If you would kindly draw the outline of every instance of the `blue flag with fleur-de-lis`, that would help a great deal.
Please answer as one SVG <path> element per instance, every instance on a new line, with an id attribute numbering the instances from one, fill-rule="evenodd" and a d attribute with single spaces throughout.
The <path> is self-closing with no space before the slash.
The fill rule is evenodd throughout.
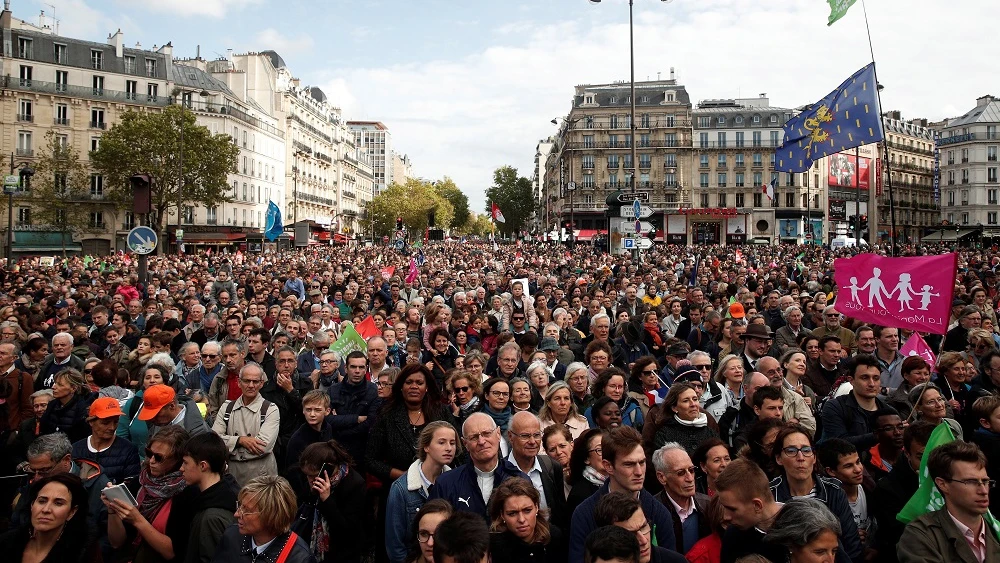
<path id="1" fill-rule="evenodd" d="M 882 141 L 884 137 L 879 109 L 874 63 L 870 63 L 855 73 L 836 89 L 821 100 L 811 105 L 784 125 L 784 142 L 775 151 L 775 170 L 793 173 L 804 172 L 816 161 L 829 155 L 862 145 Z"/>

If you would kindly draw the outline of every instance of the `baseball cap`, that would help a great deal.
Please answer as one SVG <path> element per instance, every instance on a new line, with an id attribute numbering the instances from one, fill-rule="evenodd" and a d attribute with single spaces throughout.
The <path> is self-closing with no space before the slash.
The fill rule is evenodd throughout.
<path id="1" fill-rule="evenodd" d="M 745 312 L 744 308 L 742 304 L 737 302 L 733 302 L 729 307 L 729 314 L 731 318 L 737 319 L 741 319 L 745 317 Z"/>
<path id="2" fill-rule="evenodd" d="M 67 308 L 68 307 L 68 303 L 64 300 L 60 300 L 54 304 L 53 307 L 57 309 Z"/>
<path id="3" fill-rule="evenodd" d="M 102 419 L 109 418 L 116 416 L 121 416 L 124 414 L 121 409 L 118 400 L 112 397 L 104 397 L 96 399 L 91 405 L 88 414 L 90 418 Z"/>
<path id="4" fill-rule="evenodd" d="M 150 387 L 144 391 L 142 399 L 143 405 L 137 418 L 143 421 L 147 421 L 153 419 L 163 407 L 172 402 L 175 398 L 175 392 L 173 388 L 169 386 L 161 384 L 157 384 Z"/>

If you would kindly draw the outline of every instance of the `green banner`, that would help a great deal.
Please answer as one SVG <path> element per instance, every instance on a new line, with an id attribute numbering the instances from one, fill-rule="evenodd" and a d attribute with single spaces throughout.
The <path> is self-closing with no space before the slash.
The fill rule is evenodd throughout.
<path id="1" fill-rule="evenodd" d="M 927 462 L 933 449 L 956 439 L 948 422 L 941 422 L 934 430 L 929 438 L 920 464 L 918 489 L 897 516 L 897 520 L 905 524 L 910 522 L 922 515 L 945 507 L 945 502 L 941 493 L 937 488 L 927 469 Z M 1000 524 L 988 510 L 983 518 L 996 537 L 1000 540 Z M 909 463 L 904 460 L 900 463 Z"/>
<path id="2" fill-rule="evenodd" d="M 844 16 L 852 5 L 857 1 L 855 0 L 827 0 L 831 8 L 831 12 L 828 21 L 828 27 Z"/>
<path id="3" fill-rule="evenodd" d="M 344 329 L 336 341 L 331 344 L 330 349 L 338 353 L 342 362 L 346 360 L 347 355 L 352 352 L 357 350 L 367 354 L 367 346 L 365 341 L 352 325 L 348 325 Z"/>

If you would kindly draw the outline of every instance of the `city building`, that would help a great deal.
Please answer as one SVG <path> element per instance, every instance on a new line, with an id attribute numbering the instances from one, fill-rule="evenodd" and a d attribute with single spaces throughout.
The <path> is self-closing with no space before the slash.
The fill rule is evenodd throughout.
<path id="1" fill-rule="evenodd" d="M 392 152 L 392 144 L 390 131 L 383 123 L 375 121 L 348 121 L 347 125 L 354 134 L 356 145 L 363 150 L 370 156 L 374 168 L 375 188 L 374 195 L 378 195 L 382 190 L 386 189 L 391 178 Z"/>
<path id="2" fill-rule="evenodd" d="M 590 241 L 596 236 L 608 233 L 609 219 L 605 217 L 606 198 L 610 195 L 631 190 L 631 179 L 637 165 L 636 190 L 648 193 L 648 205 L 654 209 L 654 216 L 645 220 L 654 225 L 657 239 L 664 240 L 664 217 L 680 217 L 686 226 L 686 217 L 679 212 L 691 205 L 689 186 L 683 186 L 684 173 L 690 166 L 692 146 L 691 102 L 685 87 L 678 83 L 671 72 L 671 79 L 636 83 L 636 163 L 632 162 L 630 105 L 630 84 L 625 82 L 576 86 L 570 112 L 552 143 L 552 149 L 545 161 L 544 187 L 542 193 L 549 214 L 546 231 L 551 231 L 559 225 L 573 223 L 574 239 L 581 242 Z M 620 244 L 624 221 L 614 217 L 610 220 L 613 244 Z M 687 232 L 665 237 L 671 242 L 686 242 Z M 574 182 L 576 190 L 566 191 L 569 182 Z"/>
<path id="3" fill-rule="evenodd" d="M 532 191 L 535 208 L 531 223 L 531 230 L 536 233 L 550 234 L 557 231 L 557 221 L 550 221 L 550 217 L 558 219 L 553 212 L 553 202 L 548 201 L 544 194 L 545 182 L 545 167 L 549 154 L 553 150 L 554 141 L 552 137 L 548 138 L 537 143 L 532 174 Z"/>
<path id="4" fill-rule="evenodd" d="M 895 210 L 896 240 L 900 242 L 919 242 L 929 230 L 936 230 L 941 221 L 941 213 L 939 187 L 935 186 L 936 163 L 935 131 L 930 128 L 926 119 L 903 120 L 899 111 L 891 111 L 883 114 L 883 124 L 889 163 L 889 167 L 879 166 L 880 180 L 876 188 L 877 217 L 869 217 L 869 222 L 877 221 L 877 236 L 873 240 L 888 240 L 892 233 L 892 223 L 890 215 L 888 181 L 891 181 Z M 884 154 L 880 149 L 879 156 Z"/>
<path id="5" fill-rule="evenodd" d="M 998 194 L 1000 190 L 998 157 L 1000 118 L 1000 99 L 990 95 L 977 98 L 975 107 L 960 117 L 947 120 L 941 127 L 937 142 L 937 149 L 940 166 L 940 180 L 942 219 L 949 226 L 955 226 L 958 230 L 942 229 L 935 233 L 929 233 L 925 240 L 960 240 L 971 235 L 979 234 L 986 239 L 1000 238 L 1000 223 L 998 219 Z"/>
<path id="6" fill-rule="evenodd" d="M 412 163 L 408 155 L 393 151 L 390 172 L 389 184 L 405 184 L 408 179 L 413 177 Z"/>

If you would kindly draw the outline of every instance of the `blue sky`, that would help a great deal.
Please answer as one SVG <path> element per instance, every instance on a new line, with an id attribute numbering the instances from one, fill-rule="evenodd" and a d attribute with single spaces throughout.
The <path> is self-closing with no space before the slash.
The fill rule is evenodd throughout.
<path id="1" fill-rule="evenodd" d="M 127 45 L 173 43 L 175 57 L 194 56 L 198 44 L 203 57 L 211 59 L 227 53 L 275 49 L 304 84 L 320 86 L 349 119 L 378 119 L 390 126 L 396 150 L 410 155 L 417 175 L 428 178 L 451 176 L 468 195 L 476 212 L 485 206 L 484 194 L 496 167 L 510 163 L 530 178 L 536 142 L 556 131 L 550 119 L 568 113 L 574 85 L 628 79 L 628 0 L 606 0 L 596 5 L 584 0 L 370 0 L 281 1 L 249 0 L 11 0 L 15 17 L 37 22 L 40 9 L 60 19 L 60 34 L 99 42 L 121 27 Z M 860 0 L 834 27 L 825 26 L 829 9 L 826 0 L 635 0 L 636 79 L 666 76 L 672 66 L 694 101 L 767 93 L 773 106 L 793 107 L 817 100 L 871 59 Z M 945 8 L 935 0 L 871 0 L 868 11 L 885 110 L 900 109 L 906 118 L 925 117 L 935 120 L 960 115 L 974 106 L 976 96 L 996 92 L 995 17 L 982 17 L 995 0 L 950 0 Z"/>

